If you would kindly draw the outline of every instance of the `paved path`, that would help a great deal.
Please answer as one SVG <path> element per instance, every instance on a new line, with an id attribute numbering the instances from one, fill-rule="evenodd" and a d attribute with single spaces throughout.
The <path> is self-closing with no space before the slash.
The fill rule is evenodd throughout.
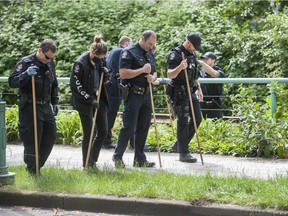
<path id="1" fill-rule="evenodd" d="M 159 161 L 157 152 L 146 152 L 147 160 L 156 162 L 156 168 L 146 169 L 152 172 L 156 172 L 161 170 L 181 174 L 200 175 L 208 173 L 208 172 L 216 176 L 226 176 L 230 175 L 243 176 L 254 178 L 262 178 L 264 179 L 273 178 L 277 176 L 288 176 L 288 159 L 273 159 L 251 158 L 240 158 L 228 156 L 210 155 L 203 155 L 204 165 L 202 165 L 199 155 L 194 155 L 199 161 L 195 164 L 184 163 L 179 161 L 179 157 L 177 153 L 161 153 L 162 168 L 159 167 Z M 68 169 L 73 168 L 77 168 L 82 169 L 82 154 L 81 147 L 75 147 L 60 145 L 55 145 L 45 166 L 54 165 L 63 167 Z M 12 145 L 8 144 L 6 148 L 6 162 L 9 172 L 9 166 L 23 164 L 23 145 Z M 114 164 L 112 160 L 113 150 L 102 149 L 99 158 L 97 165 L 99 168 L 103 167 L 114 168 Z M 128 169 L 134 169 L 132 165 L 133 163 L 133 153 L 131 150 L 127 150 L 124 155 L 123 159 Z"/>

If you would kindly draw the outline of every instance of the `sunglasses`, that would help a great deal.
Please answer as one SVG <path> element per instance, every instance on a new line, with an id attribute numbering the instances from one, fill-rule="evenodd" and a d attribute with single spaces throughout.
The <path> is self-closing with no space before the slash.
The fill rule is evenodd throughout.
<path id="1" fill-rule="evenodd" d="M 49 57 L 43 52 L 42 50 L 42 52 L 44 55 L 45 59 L 49 60 L 54 59 Z"/>

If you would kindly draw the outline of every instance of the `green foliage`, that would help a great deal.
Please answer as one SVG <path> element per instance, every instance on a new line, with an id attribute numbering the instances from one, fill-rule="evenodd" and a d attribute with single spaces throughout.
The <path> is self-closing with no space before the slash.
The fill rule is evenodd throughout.
<path id="1" fill-rule="evenodd" d="M 271 111 L 271 100 L 270 96 L 266 98 L 267 102 L 262 104 L 255 96 L 251 96 L 251 88 L 245 88 L 241 87 L 240 93 L 233 98 L 234 111 L 234 115 L 243 117 L 243 121 L 241 121 L 238 125 L 241 132 L 238 136 L 239 141 L 245 143 L 247 151 L 247 156 L 254 156 L 273 157 L 271 156 L 285 157 L 285 150 L 287 143 L 288 138 L 287 129 L 287 90 L 284 89 L 283 84 L 276 87 L 278 95 L 282 95 L 282 101 L 279 102 L 277 110 L 279 110 L 275 115 L 276 119 L 272 116 Z M 255 86 L 254 90 L 256 89 L 262 88 L 261 86 Z"/>
<path id="2" fill-rule="evenodd" d="M 119 37 L 126 34 L 133 38 L 135 43 L 140 37 L 142 32 L 149 28 L 155 31 L 158 35 L 157 50 L 156 55 L 158 76 L 166 76 L 166 57 L 171 48 L 182 43 L 187 33 L 197 31 L 203 36 L 203 52 L 213 51 L 218 54 L 218 64 L 225 69 L 227 77 L 287 77 L 288 65 L 286 48 L 288 44 L 287 1 L 235 1 L 229 0 L 225 1 L 219 0 L 215 1 L 163 0 L 152 1 L 140 0 L 88 0 L 84 1 L 56 0 L 44 0 L 42 1 L 1 1 L 0 31 L 0 75 L 8 76 L 13 69 L 17 60 L 21 57 L 36 51 L 40 41 L 48 37 L 54 39 L 59 47 L 56 58 L 57 76 L 62 77 L 69 77 L 73 63 L 79 55 L 88 49 L 96 32 L 101 32 L 108 44 L 109 50 L 117 45 Z M 155 103 L 156 107 L 165 107 L 165 101 L 161 98 L 156 98 Z M 66 95 L 61 98 L 61 103 L 69 103 Z M 61 88 L 61 95 L 70 93 L 65 88 Z M 6 91 L 8 86 L 1 86 L 0 89 Z M 236 92 L 233 88 L 227 92 Z M 203 53 L 198 52 L 198 57 Z M 162 93 L 162 89 L 156 90 Z"/>
<path id="3" fill-rule="evenodd" d="M 5 118 L 6 124 L 6 134 L 7 140 L 8 142 L 15 141 L 19 141 L 20 137 L 18 131 L 18 106 L 14 105 L 14 106 L 8 109 L 6 109 L 6 120 Z"/>
<path id="4" fill-rule="evenodd" d="M 57 138 L 56 143 L 63 144 L 73 145 L 77 145 L 81 144 L 82 136 L 83 136 L 80 118 L 79 117 L 78 112 L 73 111 L 69 112 L 59 112 L 59 113 L 56 118 L 57 130 Z"/>

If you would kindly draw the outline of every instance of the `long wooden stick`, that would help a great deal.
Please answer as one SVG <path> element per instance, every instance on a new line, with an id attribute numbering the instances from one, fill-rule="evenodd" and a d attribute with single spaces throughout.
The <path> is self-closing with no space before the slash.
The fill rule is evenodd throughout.
<path id="1" fill-rule="evenodd" d="M 164 94 L 167 106 L 169 116 L 170 122 L 172 128 L 172 132 L 175 137 L 175 131 L 173 125 L 172 115 L 171 113 L 171 109 L 168 99 L 169 101 L 169 99 L 166 93 L 166 84 L 163 85 L 164 90 Z M 161 69 L 161 74 L 163 80 L 164 78 L 164 76 L 162 71 Z"/>
<path id="2" fill-rule="evenodd" d="M 38 142 L 37 125 L 37 121 L 36 104 L 36 100 L 35 79 L 33 75 L 32 77 L 32 95 L 33 113 L 34 131 L 34 138 L 35 150 L 36 174 L 37 178 L 39 175 L 39 159 L 38 146 Z"/>
<path id="3" fill-rule="evenodd" d="M 202 155 L 201 148 L 198 135 L 198 131 L 196 122 L 195 117 L 194 109 L 192 99 L 190 87 L 189 81 L 188 77 L 187 68 L 184 69 L 186 81 L 188 94 L 189 98 L 190 105 L 194 127 L 196 135 L 197 143 L 198 143 L 198 147 L 199 151 L 202 164 L 203 166 L 204 164 L 204 163 Z M 185 60 L 183 51 L 182 54 L 182 60 Z"/>
<path id="4" fill-rule="evenodd" d="M 164 93 L 167 106 L 168 110 L 169 117 L 171 126 L 172 128 L 172 132 L 175 137 L 175 133 L 173 125 L 172 115 L 170 110 L 170 106 L 168 101 L 168 97 L 166 93 L 166 87 L 167 86 L 163 85 L 164 89 Z"/>
<path id="5" fill-rule="evenodd" d="M 94 115 L 93 119 L 92 128 L 91 130 L 89 143 L 87 153 L 86 160 L 84 168 L 85 169 L 87 168 L 90 156 L 90 155 L 92 144 L 94 134 L 95 124 L 96 126 L 96 121 L 98 110 L 99 109 L 96 109 Z M 99 88 L 97 96 L 97 100 L 99 104 L 100 102 L 100 98 L 102 86 L 104 74 L 104 72 L 102 72 L 101 75 L 100 81 Z"/>
<path id="6" fill-rule="evenodd" d="M 160 153 L 160 148 L 159 143 L 157 126 L 155 113 L 154 104 L 153 98 L 152 85 L 153 84 L 149 83 L 149 87 L 151 102 L 153 115 L 154 125 L 156 138 L 157 148 L 159 163 L 161 169 L 162 167 L 162 165 Z"/>

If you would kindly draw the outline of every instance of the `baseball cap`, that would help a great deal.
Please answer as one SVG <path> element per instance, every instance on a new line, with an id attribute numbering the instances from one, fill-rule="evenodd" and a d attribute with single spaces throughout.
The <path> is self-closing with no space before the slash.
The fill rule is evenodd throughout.
<path id="1" fill-rule="evenodd" d="M 191 33 L 187 35 L 186 36 L 186 37 L 193 45 L 196 50 L 202 50 L 201 43 L 201 36 L 200 38 L 199 34 L 195 33 Z"/>
<path id="2" fill-rule="evenodd" d="M 209 58 L 214 59 L 216 60 L 217 58 L 216 54 L 212 52 L 207 52 L 201 57 L 207 59 Z"/>

